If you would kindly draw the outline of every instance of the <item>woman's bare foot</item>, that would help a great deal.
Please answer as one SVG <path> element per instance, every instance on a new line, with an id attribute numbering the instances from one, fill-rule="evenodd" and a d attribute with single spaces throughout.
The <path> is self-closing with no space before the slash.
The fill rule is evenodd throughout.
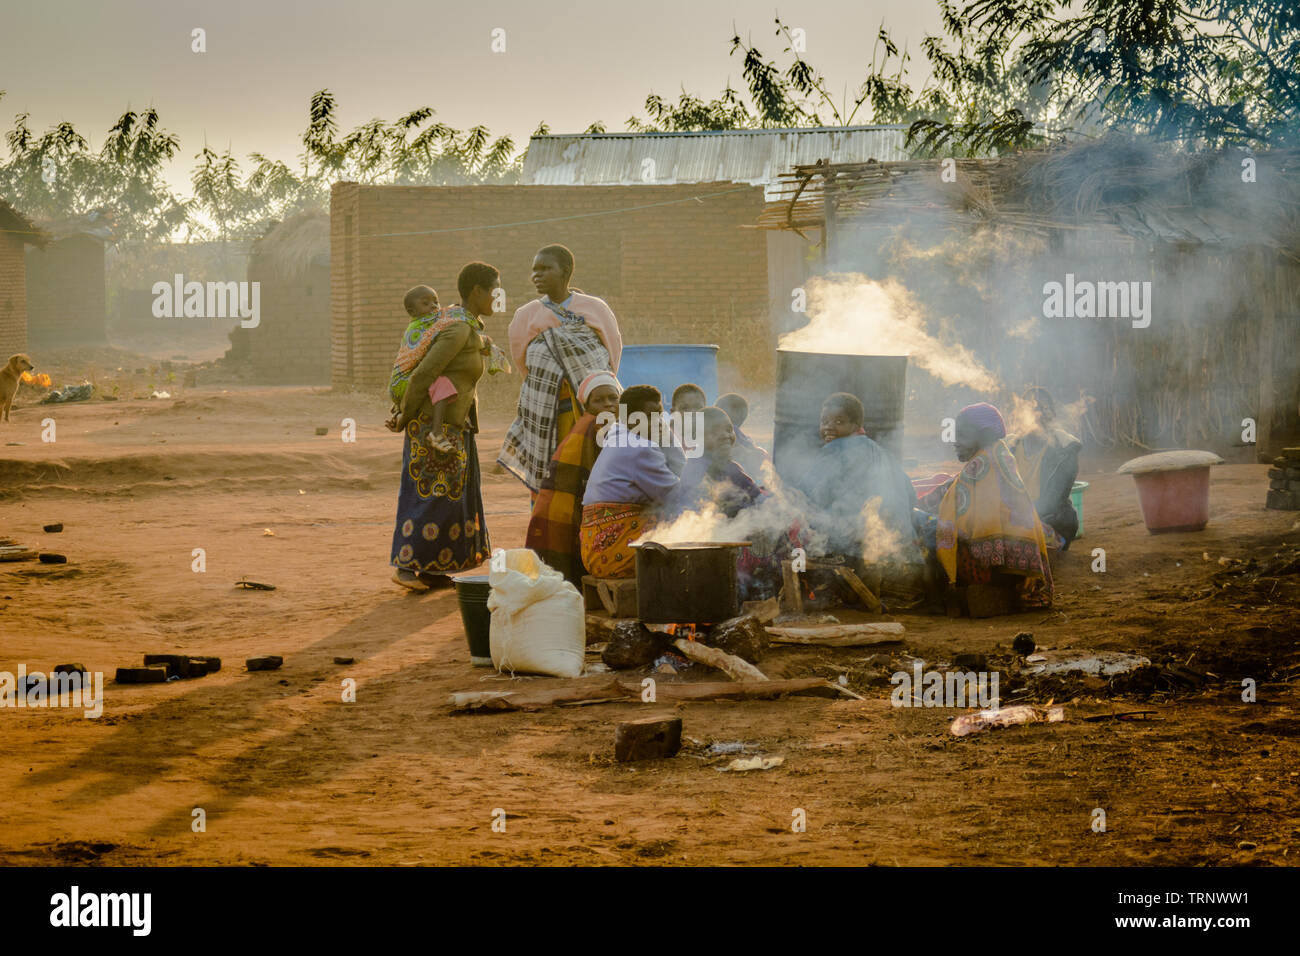
<path id="1" fill-rule="evenodd" d="M 417 575 L 419 580 L 425 583 L 430 590 L 439 590 L 448 589 L 454 587 L 454 581 L 447 575 L 421 572 Z"/>
<path id="2" fill-rule="evenodd" d="M 392 580 L 399 585 L 414 591 L 425 591 L 430 590 L 430 585 L 424 580 L 422 576 L 407 569 L 398 568 L 394 573 Z"/>

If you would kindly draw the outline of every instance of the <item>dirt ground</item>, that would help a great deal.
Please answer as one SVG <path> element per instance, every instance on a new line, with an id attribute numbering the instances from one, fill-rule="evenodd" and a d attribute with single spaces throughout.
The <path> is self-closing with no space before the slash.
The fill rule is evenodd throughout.
<path id="1" fill-rule="evenodd" d="M 1299 574 L 1260 572 L 1257 564 L 1300 545 L 1300 514 L 1265 511 L 1266 465 L 1229 463 L 1212 471 L 1212 521 L 1204 533 L 1151 536 L 1143 527 L 1131 478 L 1113 474 L 1118 459 L 1084 459 L 1086 536 L 1056 563 L 1057 609 L 985 621 L 899 614 L 907 630 L 901 648 L 774 649 L 761 665 L 770 676 L 841 675 L 870 699 L 589 705 L 534 712 L 450 716 L 450 692 L 507 687 L 509 679 L 471 664 L 453 593 L 410 594 L 391 584 L 388 564 L 401 440 L 380 427 L 386 410 L 378 396 L 308 389 L 228 388 L 201 384 L 163 400 L 128 399 L 46 408 L 20 405 L 0 435 L 0 536 L 68 555 L 69 564 L 0 563 L 0 671 L 45 669 L 72 660 L 106 674 L 104 715 L 89 720 L 73 709 L 0 710 L 0 864 L 816 864 L 1291 865 L 1300 839 Z M 892 708 L 887 674 L 916 656 L 937 667 L 960 653 L 981 653 L 1007 672 L 1002 698 L 1066 702 L 1067 722 L 1016 727 L 960 739 L 946 732 L 957 710 Z M 1184 687 L 1159 676 L 1020 686 L 1010 640 L 1024 630 L 1042 647 L 1122 650 L 1201 671 L 1204 684 Z M 678 712 L 689 744 L 675 760 L 619 765 L 612 757 L 613 724 L 629 717 Z M 113 671 L 151 651 L 221 656 L 223 670 L 201 679 L 140 687 L 112 684 Z M 484 497 L 493 546 L 518 547 L 528 519 L 528 494 L 512 477 L 486 473 Z M 772 770 L 725 774 L 704 748 L 712 742 L 743 742 L 749 751 L 785 757 Z M 487 420 L 479 451 L 490 466 L 508 422 Z M 1084 722 L 1082 716 L 1142 708 L 1156 710 L 1155 720 Z M 246 673 L 242 660 L 264 653 L 285 656 L 281 671 Z M 276 585 L 274 592 L 235 589 L 242 576 Z M 357 442 L 341 442 L 341 419 L 357 420 Z M 56 419 L 57 442 L 41 442 L 43 417 Z M 1242 679 L 1256 681 L 1257 702 L 1242 702 Z M 1090 569 L 1096 547 L 1106 549 L 1106 573 Z M 192 571 L 193 548 L 206 550 L 206 572 Z M 342 702 L 343 679 L 356 680 L 356 702 Z M 194 809 L 205 810 L 206 831 L 193 832 Z M 495 810 L 505 810 L 506 832 L 492 829 Z M 792 832 L 797 809 L 806 813 L 806 832 Z M 1105 810 L 1105 832 L 1094 832 L 1095 809 Z"/>

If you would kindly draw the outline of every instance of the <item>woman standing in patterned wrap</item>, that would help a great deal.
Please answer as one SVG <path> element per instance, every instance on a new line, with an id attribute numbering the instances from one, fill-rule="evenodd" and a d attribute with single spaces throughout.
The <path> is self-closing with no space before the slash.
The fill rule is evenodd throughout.
<path id="1" fill-rule="evenodd" d="M 527 485 L 535 501 L 557 447 L 584 412 L 576 396 L 578 385 L 590 374 L 597 371 L 617 372 L 623 343 L 616 319 L 606 302 L 568 287 L 575 265 L 573 254 L 563 245 L 549 245 L 537 251 L 532 268 L 532 282 L 541 297 L 518 308 L 509 327 L 510 350 L 516 366 L 524 376 L 515 419 L 507 433 L 497 462 Z"/>
<path id="2" fill-rule="evenodd" d="M 403 358 L 422 336 L 421 330 L 408 328 L 394 374 L 407 375 L 397 428 L 405 433 L 399 500 L 391 554 L 395 583 L 416 591 L 451 586 L 448 572 L 468 570 L 484 562 L 491 552 L 481 497 L 480 469 L 475 440 L 477 429 L 476 386 L 485 369 L 485 356 L 491 347 L 482 319 L 492 313 L 493 292 L 499 285 L 499 271 L 486 263 L 472 262 L 461 270 L 457 284 L 462 303 L 431 315 L 433 336 L 421 361 L 407 374 Z M 447 378 L 457 393 L 444 410 L 443 450 L 435 444 L 430 388 L 439 377 Z"/>

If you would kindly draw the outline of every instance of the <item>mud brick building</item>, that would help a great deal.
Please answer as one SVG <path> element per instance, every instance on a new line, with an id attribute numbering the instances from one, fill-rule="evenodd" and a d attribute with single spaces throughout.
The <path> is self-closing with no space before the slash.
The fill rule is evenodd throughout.
<path id="1" fill-rule="evenodd" d="M 501 339 L 513 310 L 536 295 L 529 280 L 532 257 L 540 246 L 558 241 L 572 249 L 578 262 L 572 286 L 605 299 L 618 317 L 626 344 L 718 344 L 721 386 L 768 385 L 773 380 L 776 335 L 789 325 L 791 263 L 805 254 L 805 239 L 754 229 L 773 182 L 794 164 L 828 157 L 837 161 L 903 158 L 904 129 L 880 126 L 827 129 L 721 131 L 690 133 L 546 135 L 532 137 L 518 185 L 426 187 L 335 185 L 331 206 L 332 383 L 372 386 L 386 381 L 405 317 L 400 306 L 403 293 L 415 283 L 433 284 L 445 305 L 456 300 L 455 277 L 462 263 L 481 258 L 501 268 L 508 313 L 491 321 L 490 333 Z M 489 401 L 498 384 L 486 379 L 481 387 Z M 502 389 L 517 395 L 518 378 Z"/>
<path id="2" fill-rule="evenodd" d="M 49 239 L 32 222 L 2 199 L 0 199 L 0 364 L 13 353 L 26 351 L 28 347 L 28 324 L 25 251 L 27 245 L 44 246 Z"/>
<path id="3" fill-rule="evenodd" d="M 577 264 L 572 286 L 605 299 L 618 317 L 626 344 L 715 343 L 726 346 L 747 376 L 770 376 L 766 238 L 751 226 L 763 208 L 763 188 L 729 183 L 658 186 L 492 186 L 424 187 L 369 186 L 341 182 L 333 188 L 331 212 L 332 383 L 373 386 L 387 381 L 396 346 L 407 320 L 401 304 L 405 291 L 420 282 L 434 286 L 444 305 L 457 302 L 456 277 L 464 262 L 486 260 L 501 269 L 507 311 L 489 321 L 489 332 L 502 344 L 512 311 L 537 295 L 530 282 L 532 258 L 539 247 L 559 241 L 573 250 Z"/>

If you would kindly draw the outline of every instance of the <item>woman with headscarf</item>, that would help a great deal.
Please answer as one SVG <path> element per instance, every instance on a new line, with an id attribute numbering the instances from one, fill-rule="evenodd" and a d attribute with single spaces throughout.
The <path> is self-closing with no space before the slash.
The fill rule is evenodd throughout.
<path id="1" fill-rule="evenodd" d="M 964 586 L 975 584 L 1012 584 L 1024 606 L 1048 606 L 1052 599 L 1052 581 L 1043 527 L 1016 468 L 1015 460 L 1005 442 L 1006 429 L 1001 415 L 993 405 L 980 403 L 963 408 L 956 418 L 955 447 L 959 461 L 966 463 L 960 474 L 921 499 L 920 508 L 937 513 L 931 546 L 951 585 Z"/>
<path id="2" fill-rule="evenodd" d="M 1031 406 L 1035 414 L 1034 428 L 1024 434 L 1010 439 L 1009 446 L 1017 464 L 1019 474 L 1045 528 L 1060 550 L 1067 550 L 1070 542 L 1077 534 L 1079 521 L 1070 497 L 1079 469 L 1078 456 L 1082 443 L 1058 424 L 1055 402 L 1048 389 L 1035 385 L 1026 390 L 1023 397 Z"/>
<path id="3" fill-rule="evenodd" d="M 528 528 L 525 546 L 535 551 L 544 563 L 562 573 L 577 587 L 581 587 L 581 578 L 587 573 L 580 554 L 580 529 L 582 518 L 582 501 L 592 469 L 601 450 L 597 438 L 601 413 L 616 414 L 622 388 L 616 377 L 608 371 L 599 371 L 587 376 L 578 387 L 578 400 L 585 412 L 561 442 L 554 455 L 536 498 Z"/>
<path id="4" fill-rule="evenodd" d="M 616 374 L 623 345 L 616 318 L 604 300 L 570 289 L 569 284 L 575 265 L 572 253 L 563 245 L 548 245 L 537 252 L 532 266 L 532 281 L 541 297 L 517 309 L 508 331 L 512 357 L 525 379 L 521 389 L 515 419 L 507 433 L 497 462 L 521 480 L 536 497 L 556 449 L 582 413 L 576 399 L 577 386 L 593 371 L 607 370 Z"/>
<path id="5" fill-rule="evenodd" d="M 630 545 L 656 528 L 663 509 L 679 485 L 678 476 L 669 468 L 663 449 L 655 437 L 661 437 L 662 396 L 654 386 L 634 385 L 625 390 L 619 400 L 626 416 L 605 428 L 600 438 L 602 450 L 591 472 L 583 499 L 580 541 L 582 562 L 594 576 L 604 578 L 629 578 L 635 576 L 635 552 Z"/>

